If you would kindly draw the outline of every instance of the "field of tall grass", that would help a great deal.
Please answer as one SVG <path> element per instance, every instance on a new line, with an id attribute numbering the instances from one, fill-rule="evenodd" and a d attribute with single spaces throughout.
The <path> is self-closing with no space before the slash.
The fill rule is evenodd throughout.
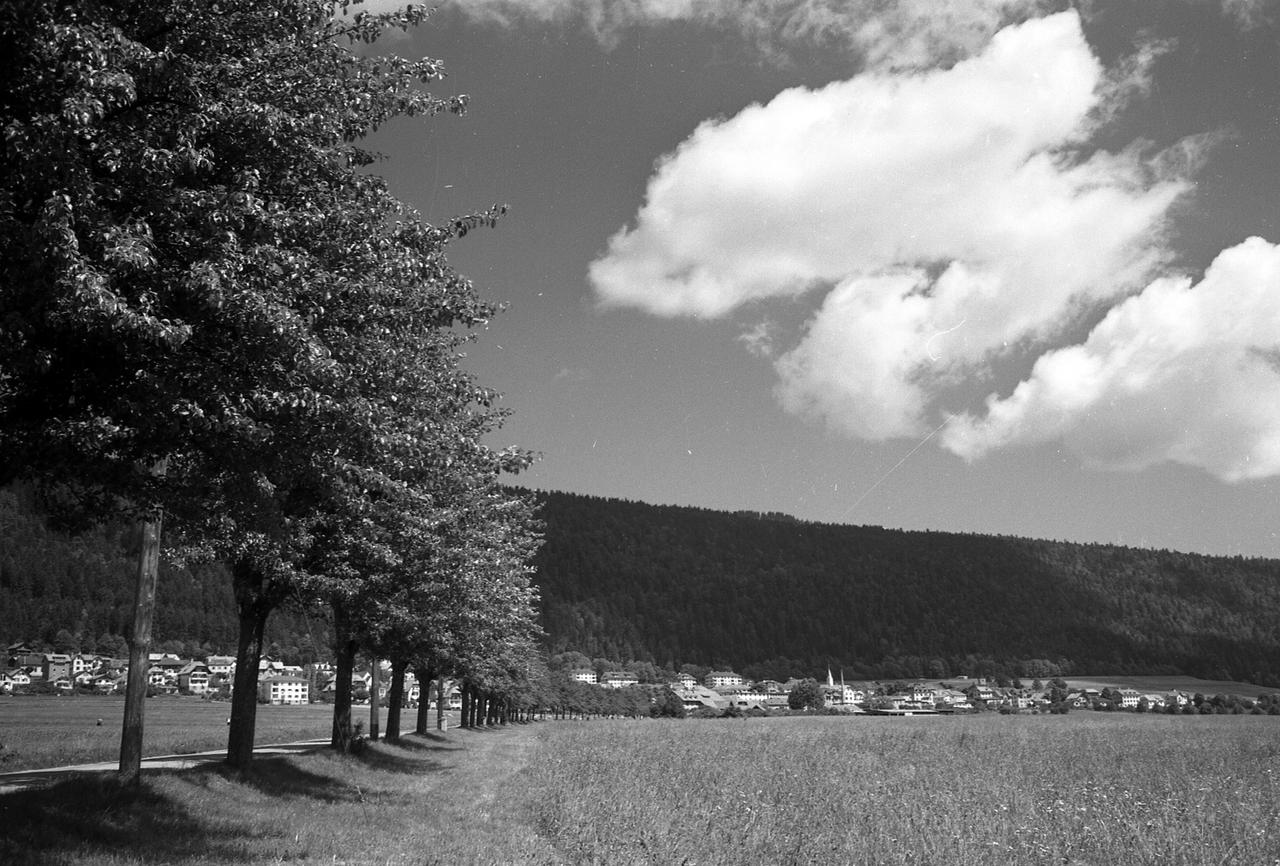
<path id="1" fill-rule="evenodd" d="M 526 774 L 535 826 L 574 863 L 921 863 L 925 864 L 1050 863 L 1280 863 L 1280 725 L 1272 717 L 1169 717 L 1079 712 L 1071 715 L 886 718 L 801 718 L 547 727 L 540 735 L 546 742 Z"/>
<path id="2" fill-rule="evenodd" d="M 146 774 L 141 791 L 122 791 L 108 777 L 0 796 L 0 862 L 7 864 L 240 864 L 244 863 L 381 864 L 786 864 L 1275 864 L 1280 861 L 1280 720 L 1266 716 L 1167 716 L 1084 712 L 1066 715 L 885 718 L 830 717 L 729 720 L 552 722 L 407 738 L 398 746 L 376 742 L 354 757 L 320 753 L 261 760 L 245 775 L 217 765 L 178 773 Z"/>

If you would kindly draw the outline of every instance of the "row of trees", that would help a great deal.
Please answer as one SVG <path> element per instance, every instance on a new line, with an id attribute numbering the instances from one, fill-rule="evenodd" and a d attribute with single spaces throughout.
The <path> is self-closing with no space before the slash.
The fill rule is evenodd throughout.
<path id="1" fill-rule="evenodd" d="M 527 467 L 528 453 L 483 444 L 504 415 L 458 364 L 460 344 L 495 312 L 445 260 L 449 242 L 499 217 L 499 207 L 434 226 L 389 193 L 361 139 L 391 119 L 463 111 L 466 97 L 438 99 L 424 87 L 444 74 L 439 61 L 385 56 L 370 47 L 385 30 L 420 24 L 423 9 L 371 16 L 325 0 L 40 0 L 0 5 L 0 47 L 12 76 L 0 100 L 5 136 L 0 166 L 0 443 L 5 478 L 34 482 L 48 511 L 72 527 L 124 513 L 138 520 L 140 546 L 121 772 L 135 779 L 140 759 L 144 683 L 163 519 L 175 551 L 223 561 L 230 573 L 238 619 L 237 670 L 227 760 L 243 768 L 252 755 L 256 678 L 268 616 L 287 603 L 325 610 L 332 622 L 340 687 L 332 731 L 336 748 L 351 743 L 350 677 L 357 648 L 432 674 L 446 667 L 492 688 L 507 687 L 531 664 L 536 596 L 526 564 L 537 542 L 530 504 L 499 486 L 499 475 Z"/>

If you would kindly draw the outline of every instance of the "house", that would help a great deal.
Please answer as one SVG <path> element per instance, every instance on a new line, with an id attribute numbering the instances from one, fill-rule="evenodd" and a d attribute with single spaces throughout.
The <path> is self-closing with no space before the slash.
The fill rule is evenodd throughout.
<path id="1" fill-rule="evenodd" d="M 600 684 L 606 687 L 613 688 L 621 688 L 638 684 L 638 679 L 634 674 L 623 671 L 606 671 Z"/>
<path id="2" fill-rule="evenodd" d="M 211 678 L 207 666 L 199 661 L 189 661 L 178 673 L 177 680 L 178 688 L 183 694 L 202 695 L 208 692 Z"/>
<path id="3" fill-rule="evenodd" d="M 11 683 L 11 687 L 31 685 L 31 678 L 28 672 L 22 669 L 16 669 L 7 674 Z"/>
<path id="4" fill-rule="evenodd" d="M 259 701 L 263 703 L 276 704 L 305 704 L 309 702 L 309 685 L 306 679 L 299 677 L 270 676 L 260 681 L 258 685 Z"/>
<path id="5" fill-rule="evenodd" d="M 732 705 L 742 709 L 748 709 L 753 707 L 768 708 L 768 694 L 762 690 L 751 686 L 739 685 L 737 686 L 725 686 L 717 692 Z"/>
<path id="6" fill-rule="evenodd" d="M 215 675 L 230 678 L 234 675 L 236 657 L 230 656 L 224 656 L 212 655 L 205 658 L 205 665 L 208 671 L 211 676 Z"/>
<path id="7" fill-rule="evenodd" d="M 683 673 L 678 674 L 676 680 L 680 687 L 688 689 L 694 689 L 698 684 L 697 679 L 690 674 L 682 672 Z"/>
<path id="8" fill-rule="evenodd" d="M 95 693 L 100 694 L 112 694 L 124 689 L 126 687 L 127 675 L 117 673 L 100 675 L 92 681 L 92 687 Z"/>
<path id="9" fill-rule="evenodd" d="M 713 690 L 728 686 L 734 686 L 743 685 L 745 682 L 744 678 L 740 675 L 731 671 L 710 671 L 704 679 L 704 685 Z"/>
<path id="10" fill-rule="evenodd" d="M 1123 709 L 1136 709 L 1142 697 L 1141 693 L 1134 689 L 1125 688 L 1119 690 L 1120 698 L 1119 703 L 1119 707 Z"/>
<path id="11" fill-rule="evenodd" d="M 13 682 L 12 675 L 6 671 L 0 674 L 0 693 L 7 694 L 11 694 L 13 690 Z"/>
<path id="12" fill-rule="evenodd" d="M 42 665 L 43 678 L 48 682 L 53 682 L 60 679 L 69 679 L 72 675 L 72 660 L 70 655 L 61 653 L 51 653 L 45 655 Z"/>
<path id="13" fill-rule="evenodd" d="M 52 684 L 54 689 L 60 693 L 70 693 L 74 690 L 74 686 L 70 678 L 66 677 L 58 677 Z"/>
<path id="14" fill-rule="evenodd" d="M 9 668 L 21 668 L 39 666 L 43 664 L 44 654 L 37 651 L 28 644 L 19 642 L 6 647 Z"/>
<path id="15" fill-rule="evenodd" d="M 76 676 L 87 671 L 91 671 L 96 669 L 99 663 L 98 656 L 90 654 L 78 653 L 72 656 L 72 675 Z"/>
<path id="16" fill-rule="evenodd" d="M 154 653 L 149 655 L 149 676 L 159 672 L 164 678 L 158 685 L 171 686 L 176 690 L 178 674 L 187 662 L 170 653 L 158 654 Z"/>
<path id="17" fill-rule="evenodd" d="M 687 712 L 705 709 L 721 712 L 729 706 L 730 702 L 715 691 L 703 686 L 695 686 L 691 689 L 682 689 L 673 690 L 681 700 Z"/>
<path id="18" fill-rule="evenodd" d="M 570 671 L 569 676 L 572 681 L 595 684 L 599 681 L 595 670 L 585 669 L 575 669 Z"/>

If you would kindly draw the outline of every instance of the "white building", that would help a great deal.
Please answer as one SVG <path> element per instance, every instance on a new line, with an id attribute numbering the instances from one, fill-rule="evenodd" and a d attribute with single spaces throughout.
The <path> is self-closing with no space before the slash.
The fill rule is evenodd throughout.
<path id="1" fill-rule="evenodd" d="M 730 686 L 737 686 L 745 684 L 744 678 L 740 675 L 731 671 L 711 671 L 705 677 L 704 684 L 709 688 L 714 690 Z"/>
<path id="2" fill-rule="evenodd" d="M 263 702 L 273 704 L 305 704 L 309 702 L 309 685 L 306 679 L 295 677 L 276 677 L 263 678 L 258 684 L 259 698 Z"/>

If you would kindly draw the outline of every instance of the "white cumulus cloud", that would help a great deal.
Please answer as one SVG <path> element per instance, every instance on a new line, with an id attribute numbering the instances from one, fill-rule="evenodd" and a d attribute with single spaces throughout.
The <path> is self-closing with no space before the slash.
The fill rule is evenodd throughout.
<path id="1" fill-rule="evenodd" d="M 1075 156 L 1093 130 L 1110 81 L 1085 42 L 1077 15 L 1065 13 L 1006 28 L 978 55 L 945 70 L 909 74 L 869 73 L 816 90 L 790 89 L 727 120 L 706 122 L 656 169 L 634 225 L 616 233 L 589 273 L 601 300 L 665 315 L 720 316 L 763 299 L 829 291 L 798 346 L 776 359 L 781 403 L 854 435 L 874 439 L 918 434 L 937 423 L 928 413 L 940 389 L 977 370 L 1009 345 L 1051 337 L 1078 310 L 1140 288 L 1165 257 L 1160 234 L 1169 205 L 1189 187 L 1183 179 L 1161 175 L 1167 160 L 1145 159 L 1140 150 Z"/>
<path id="2" fill-rule="evenodd" d="M 984 417 L 958 416 L 943 433 L 943 446 L 969 459 L 1007 445 L 1062 440 L 1096 467 L 1138 469 L 1168 461 L 1199 467 L 1228 482 L 1280 474 L 1280 247 L 1255 237 L 1220 253 L 1197 285 L 1184 278 L 1163 278 L 1114 307 L 1081 344 L 1046 353 L 1038 359 L 1030 376 L 1006 398 L 990 397 Z"/>

